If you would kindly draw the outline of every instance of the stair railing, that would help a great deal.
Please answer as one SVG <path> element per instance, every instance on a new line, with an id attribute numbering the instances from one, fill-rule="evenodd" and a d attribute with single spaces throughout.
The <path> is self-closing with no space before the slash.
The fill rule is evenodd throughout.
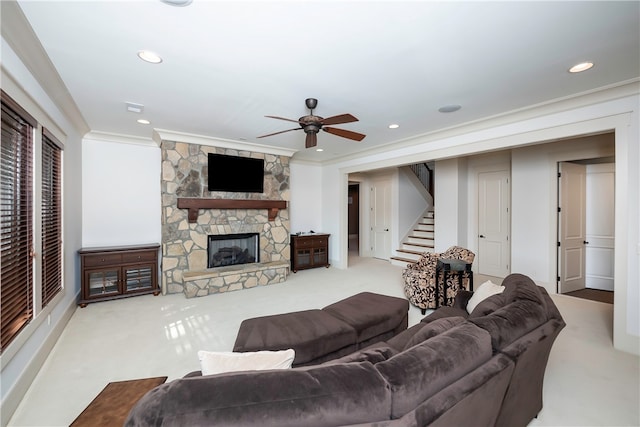
<path id="1" fill-rule="evenodd" d="M 434 174 L 432 169 L 425 163 L 418 163 L 416 164 L 409 165 L 410 168 L 414 173 L 422 184 L 428 191 L 434 199 Z"/>

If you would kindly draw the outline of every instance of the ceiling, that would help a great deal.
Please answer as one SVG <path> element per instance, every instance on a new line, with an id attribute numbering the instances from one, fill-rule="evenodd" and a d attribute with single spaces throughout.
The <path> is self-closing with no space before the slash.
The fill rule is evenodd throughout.
<path id="1" fill-rule="evenodd" d="M 17 1 L 92 131 L 150 138 L 154 128 L 298 150 L 292 158 L 323 163 L 417 136 L 638 78 L 640 74 L 640 1 L 539 2 L 315 1 L 196 1 L 179 8 L 157 0 L 138 1 Z M 297 120 L 308 113 L 304 100 L 311 97 L 319 99 L 314 114 L 325 117 L 346 113 L 356 116 L 359 122 L 333 126 L 368 135 L 361 143 L 322 132 L 318 136 L 318 151 L 304 148 L 305 136 L 301 129 L 258 140 L 260 135 L 296 128 L 298 124 L 264 117 L 269 114 Z M 164 58 L 161 64 L 148 64 L 137 57 L 138 50 L 149 49 Z M 575 75 L 567 72 L 572 65 L 585 61 L 595 62 L 592 69 Z M 144 105 L 143 113 L 127 112 L 126 101 Z M 440 106 L 461 105 L 459 112 L 439 113 Z M 151 121 L 150 125 L 137 124 L 139 117 Z M 400 127 L 388 129 L 393 122 Z"/>

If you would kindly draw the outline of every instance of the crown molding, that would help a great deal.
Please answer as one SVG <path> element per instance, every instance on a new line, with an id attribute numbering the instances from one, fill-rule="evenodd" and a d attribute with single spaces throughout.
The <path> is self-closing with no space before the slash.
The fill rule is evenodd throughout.
<path id="1" fill-rule="evenodd" d="M 0 0 L 1 32 L 3 37 L 48 96 L 54 102 L 80 134 L 83 135 L 90 131 L 90 128 L 50 59 L 18 4 L 15 0 Z"/>
<path id="2" fill-rule="evenodd" d="M 92 131 L 84 136 L 83 140 L 89 140 L 103 142 L 137 145 L 156 147 L 158 146 L 153 139 L 149 138 L 139 137 L 128 135 L 104 132 Z"/>
<path id="3" fill-rule="evenodd" d="M 179 132 L 162 129 L 153 129 L 153 139 L 160 147 L 161 141 L 167 141 L 182 142 L 207 146 L 234 149 L 240 151 L 248 151 L 290 157 L 299 150 L 252 143 L 244 141 L 238 141 L 226 139 Z"/>
<path id="4" fill-rule="evenodd" d="M 438 129 L 422 134 L 380 145 L 370 149 L 322 162 L 322 165 L 336 165 L 374 155 L 383 154 L 388 152 L 454 137 L 457 137 L 491 128 L 502 126 L 557 113 L 637 95 L 640 94 L 640 77 L 624 81 L 551 100 L 492 116 L 487 117 L 446 128 Z"/>

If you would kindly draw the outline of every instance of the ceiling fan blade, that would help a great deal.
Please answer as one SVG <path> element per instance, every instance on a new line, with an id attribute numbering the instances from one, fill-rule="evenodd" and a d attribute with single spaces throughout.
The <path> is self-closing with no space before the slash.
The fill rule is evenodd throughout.
<path id="1" fill-rule="evenodd" d="M 271 136 L 283 133 L 297 130 L 301 130 L 303 128 L 293 128 L 295 129 L 290 129 L 273 133 L 265 135 L 259 136 L 256 138 L 262 138 Z"/>
<path id="2" fill-rule="evenodd" d="M 341 137 L 346 138 L 353 140 L 360 141 L 365 138 L 366 135 L 351 131 L 342 129 L 327 127 L 323 127 L 323 130 L 327 132 Z"/>
<path id="3" fill-rule="evenodd" d="M 288 121 L 296 123 L 300 123 L 299 120 L 290 119 L 276 116 L 272 116 L 268 115 L 264 117 L 271 118 Z"/>
<path id="4" fill-rule="evenodd" d="M 331 117 L 325 118 L 320 122 L 324 125 L 331 125 L 349 123 L 358 121 L 358 119 L 357 118 L 350 114 L 343 114 L 334 116 Z"/>
<path id="5" fill-rule="evenodd" d="M 305 146 L 306 148 L 310 148 L 316 146 L 317 144 L 317 134 L 315 133 L 308 133 L 306 137 Z"/>

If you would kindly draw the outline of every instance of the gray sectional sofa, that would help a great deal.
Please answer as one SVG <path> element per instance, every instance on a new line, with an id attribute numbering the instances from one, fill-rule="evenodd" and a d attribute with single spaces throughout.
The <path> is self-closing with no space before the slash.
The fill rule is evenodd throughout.
<path id="1" fill-rule="evenodd" d="M 307 426 L 526 426 L 542 408 L 542 387 L 547 360 L 554 340 L 565 325 L 561 315 L 545 290 L 523 275 L 513 274 L 504 279 L 505 291 L 484 300 L 469 314 L 464 310 L 471 293 L 459 292 L 454 307 L 441 307 L 419 323 L 388 339 L 342 357 L 316 365 L 281 370 L 236 372 L 209 376 L 191 375 L 154 388 L 133 407 L 125 425 L 136 426 Z"/>

